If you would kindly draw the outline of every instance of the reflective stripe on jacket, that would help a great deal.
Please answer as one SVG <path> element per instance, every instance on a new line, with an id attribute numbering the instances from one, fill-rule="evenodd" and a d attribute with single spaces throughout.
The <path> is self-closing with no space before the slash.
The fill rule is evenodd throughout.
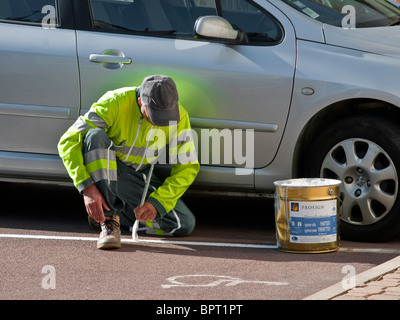
<path id="1" fill-rule="evenodd" d="M 80 192 L 94 182 L 85 165 L 82 150 L 82 140 L 89 129 L 100 128 L 104 129 L 115 147 L 117 158 L 138 170 L 150 163 L 172 163 L 171 174 L 160 187 L 151 194 L 149 201 L 155 205 L 160 214 L 165 214 L 174 208 L 176 202 L 193 182 L 199 170 L 199 164 L 192 135 L 188 112 L 180 105 L 180 121 L 167 127 L 154 126 L 142 118 L 136 99 L 136 87 L 130 87 L 107 92 L 99 101 L 93 104 L 89 111 L 75 122 L 61 138 L 58 144 L 59 154 L 75 186 Z M 107 168 L 112 171 L 117 168 Z M 165 154 L 169 148 L 169 155 Z"/>

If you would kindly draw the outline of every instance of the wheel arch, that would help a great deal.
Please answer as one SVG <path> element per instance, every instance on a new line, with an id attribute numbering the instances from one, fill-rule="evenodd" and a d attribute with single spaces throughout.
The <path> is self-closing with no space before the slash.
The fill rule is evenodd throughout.
<path id="1" fill-rule="evenodd" d="M 333 123 L 350 116 L 365 115 L 370 115 L 389 120 L 395 122 L 400 123 L 400 107 L 394 105 L 384 101 L 373 99 L 355 98 L 336 102 L 324 108 L 314 115 L 306 124 L 298 137 L 293 157 L 292 167 L 293 177 L 303 177 L 305 164 L 304 161 L 305 157 L 304 155 L 313 143 L 314 139 L 328 126 Z"/>

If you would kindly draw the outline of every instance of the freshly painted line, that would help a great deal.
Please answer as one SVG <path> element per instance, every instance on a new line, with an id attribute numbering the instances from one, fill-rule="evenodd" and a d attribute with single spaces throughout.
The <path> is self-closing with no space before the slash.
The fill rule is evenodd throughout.
<path id="1" fill-rule="evenodd" d="M 389 254 L 393 254 L 400 255 L 400 250 L 398 249 L 393 249 L 373 248 L 339 248 L 339 251 L 343 252 L 362 253 L 376 253 Z"/>
<path id="2" fill-rule="evenodd" d="M 120 242 L 129 243 L 151 243 L 168 244 L 181 245 L 204 246 L 227 247 L 249 248 L 270 249 L 277 249 L 277 245 L 252 244 L 228 243 L 210 242 L 183 241 L 156 240 L 148 239 L 140 239 L 137 241 L 130 239 L 122 238 Z M 96 241 L 99 239 L 96 237 L 85 237 L 63 236 L 55 236 L 37 235 L 15 234 L 0 234 L 0 238 L 8 238 L 25 239 L 48 240 L 59 240 L 82 241 Z"/>
<path id="3" fill-rule="evenodd" d="M 88 237 L 84 237 L 64 236 L 55 236 L 37 235 L 17 234 L 0 234 L 0 238 L 8 238 L 25 239 L 46 240 L 69 240 L 90 241 L 97 241 L 98 238 Z"/>
<path id="4" fill-rule="evenodd" d="M 158 243 L 167 244 L 184 245 L 205 246 L 228 247 L 248 248 L 269 249 L 275 249 L 278 247 L 275 245 L 251 244 L 229 243 L 210 242 L 206 242 L 176 241 L 162 240 L 139 239 L 139 244 L 140 242 L 147 243 Z M 123 239 L 122 241 L 126 240 L 126 242 L 135 242 L 135 241 L 127 239 Z"/>
<path id="5" fill-rule="evenodd" d="M 140 239 L 136 241 L 130 238 L 122 238 L 120 242 L 127 243 L 142 243 L 169 244 L 178 245 L 201 246 L 226 247 L 248 248 L 267 249 L 277 249 L 278 245 L 258 244 L 227 243 L 215 242 L 187 241 L 155 240 L 157 239 Z M 13 234 L 0 234 L 0 238 L 32 239 L 43 240 L 58 240 L 81 241 L 97 241 L 99 237 L 88 237 L 66 236 L 44 235 Z M 397 254 L 400 255 L 400 250 L 396 249 L 367 248 L 339 248 L 339 252 L 366 253 Z"/>

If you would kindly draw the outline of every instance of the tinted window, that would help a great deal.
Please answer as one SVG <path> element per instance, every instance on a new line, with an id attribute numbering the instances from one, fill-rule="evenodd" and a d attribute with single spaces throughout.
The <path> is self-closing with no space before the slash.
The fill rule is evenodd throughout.
<path id="1" fill-rule="evenodd" d="M 280 41 L 282 37 L 282 30 L 274 19 L 254 5 L 245 0 L 221 0 L 222 13 L 223 17 L 229 21 L 235 29 L 239 29 L 247 34 L 249 42 L 249 44 L 265 44 L 274 43 Z"/>
<path id="2" fill-rule="evenodd" d="M 269 16 L 256 7 L 245 0 L 167 0 L 90 0 L 94 30 L 100 31 L 149 35 L 190 39 L 194 39 L 193 30 L 195 22 L 199 17 L 209 15 L 221 15 L 225 18 L 235 27 L 248 33 L 250 44 L 280 41 L 282 33 L 277 23 Z"/>
<path id="3" fill-rule="evenodd" d="M 182 0 L 128 0 L 124 1 L 120 0 L 92 0 L 91 4 L 93 24 L 95 30 L 104 31 L 116 31 L 120 32 L 127 31 L 159 35 L 172 35 L 176 36 L 181 35 L 192 35 L 194 23 L 191 14 L 193 13 L 191 9 L 185 5 L 188 1 Z"/>
<path id="4" fill-rule="evenodd" d="M 5 20 L 9 22 L 25 23 L 34 24 L 46 25 L 51 23 L 57 25 L 58 25 L 58 16 L 56 6 L 56 0 L 0 0 L 0 20 Z"/>

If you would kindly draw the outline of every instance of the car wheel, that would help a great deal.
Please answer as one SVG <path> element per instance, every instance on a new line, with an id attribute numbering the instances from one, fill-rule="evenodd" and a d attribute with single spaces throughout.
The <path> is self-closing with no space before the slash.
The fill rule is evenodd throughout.
<path id="1" fill-rule="evenodd" d="M 369 116 L 348 118 L 335 123 L 321 133 L 308 151 L 305 172 L 306 177 L 321 177 L 341 180 L 340 194 L 341 204 L 341 212 L 340 231 L 341 237 L 348 240 L 377 242 L 386 240 L 399 233 L 400 227 L 400 203 L 398 195 L 400 166 L 400 128 L 389 121 Z"/>

